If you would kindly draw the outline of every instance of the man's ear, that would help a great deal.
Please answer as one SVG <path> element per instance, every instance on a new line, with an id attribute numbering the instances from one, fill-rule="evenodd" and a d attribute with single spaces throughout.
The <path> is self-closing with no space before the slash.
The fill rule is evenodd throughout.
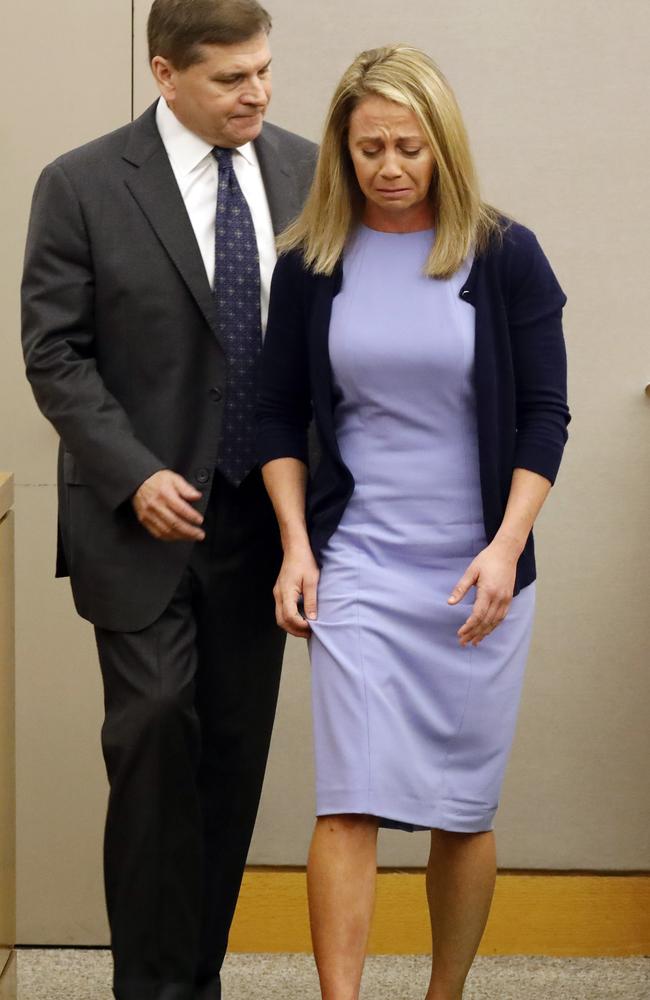
<path id="1" fill-rule="evenodd" d="M 161 94 L 167 100 L 173 100 L 176 95 L 176 88 L 175 83 L 176 71 L 172 63 L 167 59 L 161 56 L 154 56 L 151 62 L 151 69 Z"/>

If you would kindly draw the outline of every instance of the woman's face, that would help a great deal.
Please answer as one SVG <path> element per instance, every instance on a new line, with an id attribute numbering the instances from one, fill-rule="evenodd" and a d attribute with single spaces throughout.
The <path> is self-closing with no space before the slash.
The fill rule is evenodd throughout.
<path id="1" fill-rule="evenodd" d="M 406 107 L 377 95 L 369 95 L 360 101 L 350 116 L 348 135 L 348 145 L 358 182 L 366 201 L 364 222 L 374 228 L 388 228 L 402 230 L 427 228 L 433 225 L 433 210 L 429 195 L 435 165 L 432 151 L 426 141 L 414 112 Z"/>

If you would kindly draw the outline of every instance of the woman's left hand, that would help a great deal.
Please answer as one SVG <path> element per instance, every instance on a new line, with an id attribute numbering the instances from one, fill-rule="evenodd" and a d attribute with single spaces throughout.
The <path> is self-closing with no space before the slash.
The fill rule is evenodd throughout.
<path id="1" fill-rule="evenodd" d="M 517 559 L 510 546 L 495 540 L 482 550 L 469 566 L 451 593 L 448 603 L 454 605 L 458 603 L 472 586 L 476 586 L 476 597 L 471 614 L 457 633 L 461 645 L 465 646 L 470 643 L 476 646 L 504 620 L 511 604 L 514 588 Z"/>

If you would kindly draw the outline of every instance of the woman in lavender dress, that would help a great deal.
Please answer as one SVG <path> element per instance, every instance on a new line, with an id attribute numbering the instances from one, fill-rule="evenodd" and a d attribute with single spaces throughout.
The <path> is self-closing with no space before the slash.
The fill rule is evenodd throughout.
<path id="1" fill-rule="evenodd" d="M 311 197 L 287 235 L 274 278 L 261 381 L 260 446 L 263 474 L 281 526 L 285 557 L 275 591 L 278 621 L 288 632 L 310 638 L 318 814 L 309 860 L 308 879 L 312 936 L 324 999 L 347 1000 L 358 996 L 373 902 L 378 827 L 432 830 L 427 886 L 435 950 L 427 1000 L 458 1000 L 485 926 L 495 880 L 494 817 L 516 720 L 535 603 L 535 568 L 531 529 L 557 472 L 566 436 L 565 356 L 561 325 L 564 296 L 533 234 L 481 203 L 462 121 L 450 88 L 433 63 L 417 49 L 398 45 L 361 54 L 345 74 L 332 102 Z M 320 462 L 308 487 L 306 428 L 313 412 L 320 441 Z"/>

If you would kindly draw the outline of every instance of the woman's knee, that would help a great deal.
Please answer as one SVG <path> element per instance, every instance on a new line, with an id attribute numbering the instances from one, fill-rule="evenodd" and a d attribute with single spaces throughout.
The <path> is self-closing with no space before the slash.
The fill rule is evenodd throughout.
<path id="1" fill-rule="evenodd" d="M 341 837 L 366 837 L 377 833 L 378 821 L 376 817 L 363 814 L 347 814 L 334 814 L 317 817 L 316 824 L 317 830 Z"/>

